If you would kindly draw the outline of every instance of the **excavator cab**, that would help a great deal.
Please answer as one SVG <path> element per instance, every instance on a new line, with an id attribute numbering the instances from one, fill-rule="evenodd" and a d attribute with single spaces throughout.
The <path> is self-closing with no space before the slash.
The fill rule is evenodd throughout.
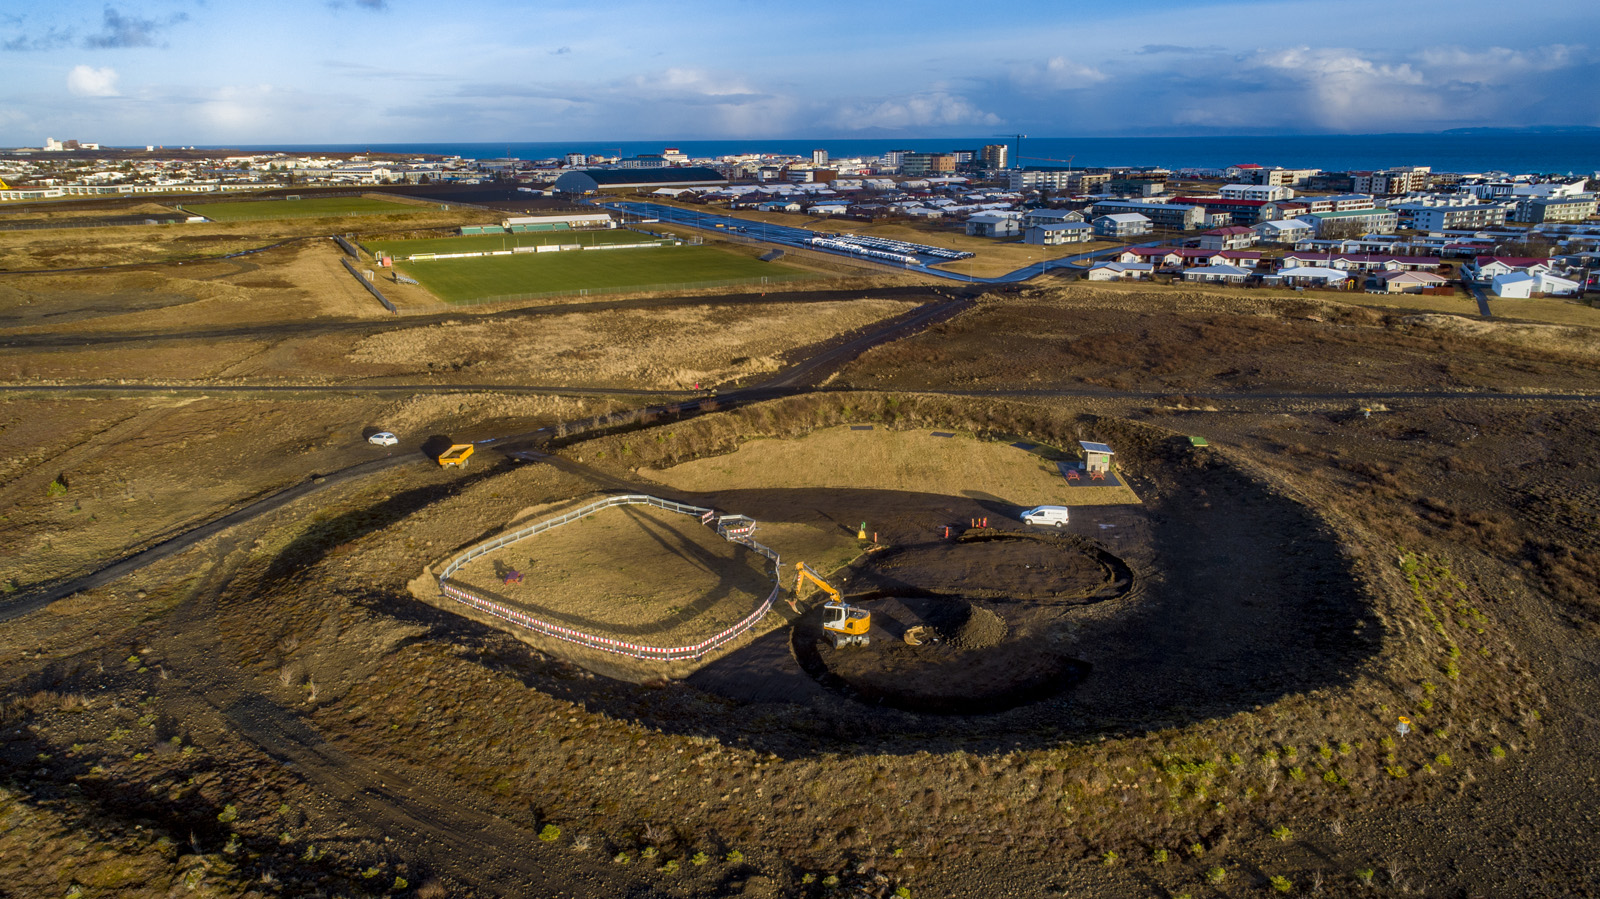
<path id="1" fill-rule="evenodd" d="M 835 649 L 853 645 L 868 645 L 871 616 L 869 611 L 841 602 L 830 602 L 823 607 L 823 626 Z"/>
<path id="2" fill-rule="evenodd" d="M 855 645 L 868 646 L 872 614 L 868 611 L 845 603 L 839 590 L 820 577 L 801 561 L 796 567 L 796 598 L 798 598 L 801 586 L 808 580 L 816 585 L 832 599 L 823 608 L 823 627 L 833 646 L 839 648 Z"/>

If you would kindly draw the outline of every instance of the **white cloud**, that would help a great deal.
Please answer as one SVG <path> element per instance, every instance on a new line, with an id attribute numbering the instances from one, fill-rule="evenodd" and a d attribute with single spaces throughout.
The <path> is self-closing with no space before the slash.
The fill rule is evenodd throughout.
<path id="1" fill-rule="evenodd" d="M 111 97 L 120 95 L 117 87 L 118 73 L 110 67 L 96 68 L 80 64 L 71 70 L 67 78 L 67 86 L 70 92 L 77 96 L 96 97 Z"/>
<path id="2" fill-rule="evenodd" d="M 980 109 L 964 97 L 941 91 L 934 91 L 900 98 L 850 105 L 843 108 L 835 118 L 835 125 L 854 130 L 877 128 L 886 129 L 900 129 L 913 127 L 967 125 L 997 125 L 1002 122 L 998 116 Z"/>
<path id="3" fill-rule="evenodd" d="M 1351 50 L 1331 48 L 1315 49 L 1303 46 L 1258 54 L 1252 61 L 1270 79 L 1277 79 L 1298 96 L 1296 104 L 1309 122 L 1321 128 L 1342 131 L 1357 131 L 1378 127 L 1415 126 L 1445 118 L 1449 113 L 1447 97 L 1418 69 L 1407 62 L 1384 65 Z"/>
<path id="4" fill-rule="evenodd" d="M 1591 55 L 1586 47 L 1579 45 L 1552 44 L 1521 50 L 1497 47 L 1474 49 L 1456 46 L 1426 48 L 1418 54 L 1418 61 L 1432 73 L 1474 83 L 1496 83 L 1524 74 L 1551 72 L 1590 62 Z"/>
<path id="5" fill-rule="evenodd" d="M 1054 91 L 1067 90 L 1089 87 L 1107 80 L 1107 75 L 1092 66 L 1080 64 L 1061 56 L 1054 56 L 1043 62 L 1031 62 L 1014 65 L 1011 70 L 1012 81 L 1019 87 Z"/>

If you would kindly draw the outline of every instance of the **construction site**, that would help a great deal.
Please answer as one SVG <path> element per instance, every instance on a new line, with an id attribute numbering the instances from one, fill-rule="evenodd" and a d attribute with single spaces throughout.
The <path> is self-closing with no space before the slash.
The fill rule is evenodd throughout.
<path id="1" fill-rule="evenodd" d="M 181 244 L 123 224 L 10 232 L 0 244 L 0 615 L 2 890 L 19 896 L 523 896 L 832 897 L 1255 894 L 1580 896 L 1600 883 L 1594 809 L 1595 581 L 1599 341 L 1589 327 L 1351 305 L 1332 299 L 1108 288 L 1049 276 L 1023 286 L 954 288 L 915 273 L 813 265 L 805 281 L 456 306 L 401 281 L 377 284 L 395 309 L 380 306 L 333 235 L 374 243 L 499 221 L 469 209 L 403 213 L 195 224 Z"/>

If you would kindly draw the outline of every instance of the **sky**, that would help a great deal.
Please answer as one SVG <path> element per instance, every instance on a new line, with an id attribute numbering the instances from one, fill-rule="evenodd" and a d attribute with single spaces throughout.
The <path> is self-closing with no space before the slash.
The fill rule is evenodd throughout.
<path id="1" fill-rule="evenodd" d="M 1338 2 L 1154 0 L 1131 4 L 1020 0 L 996 5 L 938 0 L 903 5 L 815 0 L 801 5 L 751 0 L 458 2 L 431 0 L 115 0 L 107 2 L 0 0 L 0 146 L 39 146 L 48 137 L 130 146 L 805 138 L 962 137 L 1021 132 L 1037 137 L 1428 132 L 1463 127 L 1600 126 L 1600 4 L 1590 0 L 1342 0 Z"/>

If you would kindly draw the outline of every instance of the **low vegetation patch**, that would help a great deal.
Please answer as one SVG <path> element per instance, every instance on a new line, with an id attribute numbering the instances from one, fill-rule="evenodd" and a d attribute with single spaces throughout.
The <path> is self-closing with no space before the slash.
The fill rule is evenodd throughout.
<path id="1" fill-rule="evenodd" d="M 338 217 L 380 215 L 389 216 L 411 214 L 428 210 L 417 205 L 367 197 L 308 197 L 298 200 L 272 200 L 186 204 L 182 208 L 192 214 L 203 216 L 214 221 L 245 221 L 269 219 Z"/>
<path id="2" fill-rule="evenodd" d="M 707 286 L 778 283 L 814 277 L 812 273 L 711 247 L 656 248 L 576 251 L 402 263 L 400 269 L 446 303 L 465 303 L 572 294 L 582 291 L 597 293 L 645 289 L 689 288 Z"/>

